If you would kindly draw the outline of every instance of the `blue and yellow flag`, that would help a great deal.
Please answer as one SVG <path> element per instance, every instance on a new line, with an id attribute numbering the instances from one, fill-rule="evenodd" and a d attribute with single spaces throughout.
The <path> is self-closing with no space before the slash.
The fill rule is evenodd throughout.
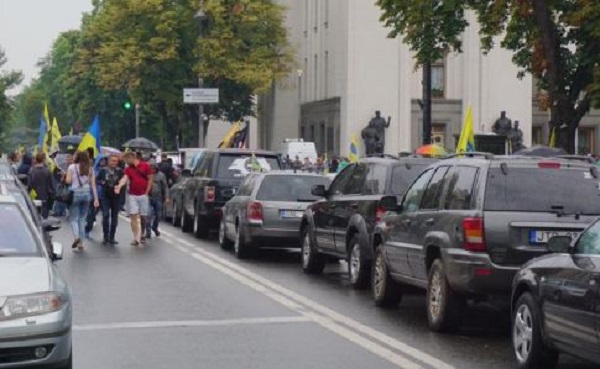
<path id="1" fill-rule="evenodd" d="M 473 121 L 473 109 L 469 106 L 466 113 L 464 125 L 463 125 L 458 145 L 456 151 L 456 153 L 475 152 L 475 143 Z"/>
<path id="2" fill-rule="evenodd" d="M 56 117 L 54 117 L 51 128 L 51 138 L 50 151 L 53 152 L 59 149 L 58 142 L 61 138 L 62 136 L 59 129 L 58 123 Z"/>
<path id="3" fill-rule="evenodd" d="M 358 146 L 359 148 L 358 140 L 356 135 L 353 136 L 350 146 L 349 159 L 350 164 L 351 163 L 357 163 L 359 160 L 359 151 Z"/>
<path id="4" fill-rule="evenodd" d="M 78 148 L 78 151 L 84 151 L 90 148 L 94 148 L 94 157 L 98 156 L 100 152 L 100 148 L 101 144 L 100 139 L 100 126 L 99 117 L 95 116 L 94 120 L 88 132 L 84 135 L 82 140 Z"/>
<path id="5" fill-rule="evenodd" d="M 48 125 L 43 116 L 42 116 L 40 120 L 40 123 L 38 139 L 36 149 L 36 153 L 41 152 L 47 153 L 47 145 L 48 129 Z"/>

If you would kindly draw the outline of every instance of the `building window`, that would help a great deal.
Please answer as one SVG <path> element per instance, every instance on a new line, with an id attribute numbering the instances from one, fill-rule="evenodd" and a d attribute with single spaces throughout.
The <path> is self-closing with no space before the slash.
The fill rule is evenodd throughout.
<path id="1" fill-rule="evenodd" d="M 307 137 L 305 135 L 305 128 L 303 124 L 300 128 L 300 136 L 302 139 L 307 141 Z"/>
<path id="2" fill-rule="evenodd" d="M 307 100 L 308 90 L 307 88 L 308 84 L 308 79 L 306 75 L 306 72 L 307 74 L 309 70 L 308 67 L 308 58 L 304 58 L 304 75 L 301 82 L 302 84 L 301 98 L 302 102 L 306 101 Z"/>
<path id="3" fill-rule="evenodd" d="M 432 97 L 437 98 L 445 98 L 445 59 L 441 59 L 432 64 Z"/>
<path id="4" fill-rule="evenodd" d="M 592 154 L 596 153 L 595 144 L 595 128 L 589 127 L 579 127 L 578 132 L 578 154 L 583 155 Z"/>
<path id="5" fill-rule="evenodd" d="M 543 127 L 539 126 L 536 126 L 532 127 L 532 143 L 534 146 L 537 145 L 545 145 L 545 141 L 543 135 Z"/>
<path id="6" fill-rule="evenodd" d="M 319 92 L 319 83 L 318 72 L 319 68 L 318 61 L 318 56 L 316 53 L 314 56 L 314 82 L 313 80 L 314 86 L 313 84 L 314 90 L 314 99 L 312 100 L 318 100 L 319 98 L 318 94 Z"/>
<path id="7" fill-rule="evenodd" d="M 325 50 L 324 57 L 324 76 L 323 78 L 324 82 L 324 96 L 326 99 L 329 95 L 329 52 Z"/>
<path id="8" fill-rule="evenodd" d="M 327 142 L 326 153 L 329 153 L 327 154 L 334 152 L 334 129 L 332 126 L 328 126 L 330 127 L 327 127 Z"/>
<path id="9" fill-rule="evenodd" d="M 326 152 L 326 127 L 324 123 L 321 123 L 320 126 L 320 130 L 319 145 L 319 150 L 320 150 L 319 154 Z"/>
<path id="10" fill-rule="evenodd" d="M 310 129 L 310 142 L 315 142 L 315 125 L 311 124 Z"/>
<path id="11" fill-rule="evenodd" d="M 446 125 L 443 123 L 432 123 L 432 143 L 437 144 L 441 146 L 446 146 Z"/>

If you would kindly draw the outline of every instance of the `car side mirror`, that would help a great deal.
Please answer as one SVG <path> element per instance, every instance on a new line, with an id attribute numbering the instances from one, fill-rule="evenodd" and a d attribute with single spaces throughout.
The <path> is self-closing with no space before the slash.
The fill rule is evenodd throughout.
<path id="1" fill-rule="evenodd" d="M 61 225 L 60 220 L 47 218 L 47 219 L 42 220 L 41 225 L 44 231 L 49 232 L 58 231 L 61 227 Z"/>
<path id="2" fill-rule="evenodd" d="M 401 210 L 401 206 L 398 205 L 398 200 L 396 196 L 385 196 L 380 200 L 379 205 L 384 211 L 394 212 L 398 212 Z"/>
<path id="3" fill-rule="evenodd" d="M 192 173 L 190 169 L 183 169 L 181 173 L 182 177 L 183 177 L 187 178 L 192 177 Z"/>
<path id="4" fill-rule="evenodd" d="M 62 243 L 54 242 L 52 244 L 52 256 L 53 260 L 62 260 L 63 258 L 63 253 L 64 251 Z"/>
<path id="5" fill-rule="evenodd" d="M 311 190 L 311 194 L 318 197 L 323 197 L 323 198 L 327 197 L 327 191 L 324 185 L 314 185 Z"/>
<path id="6" fill-rule="evenodd" d="M 570 249 L 572 242 L 572 238 L 568 236 L 556 236 L 551 238 L 548 242 L 548 250 L 553 253 L 568 253 Z"/>

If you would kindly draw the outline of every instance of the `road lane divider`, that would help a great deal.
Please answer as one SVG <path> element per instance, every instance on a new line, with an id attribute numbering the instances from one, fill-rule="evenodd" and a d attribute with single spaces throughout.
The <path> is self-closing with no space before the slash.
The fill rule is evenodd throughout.
<path id="1" fill-rule="evenodd" d="M 415 360 L 429 367 L 440 369 L 456 369 L 455 367 L 431 355 L 331 309 L 307 297 L 286 288 L 272 281 L 220 256 L 169 232 L 161 231 L 166 237 L 167 242 L 180 251 L 186 253 L 201 262 L 216 269 L 293 310 L 310 318 L 323 327 L 342 337 L 403 368 L 419 368 L 420 366 L 411 360 Z M 383 347 L 382 344 L 410 357 L 409 359 Z"/>

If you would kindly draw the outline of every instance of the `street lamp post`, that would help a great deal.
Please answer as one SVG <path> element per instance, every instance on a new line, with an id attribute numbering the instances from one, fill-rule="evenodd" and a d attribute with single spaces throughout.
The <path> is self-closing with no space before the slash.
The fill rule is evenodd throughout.
<path id="1" fill-rule="evenodd" d="M 205 140 L 204 117 L 204 106 L 200 103 L 198 107 L 198 130 L 199 134 L 198 143 L 198 147 L 202 148 L 205 147 Z M 205 13 L 203 10 L 203 1 L 201 0 L 199 2 L 199 11 L 196 13 L 195 18 L 198 22 L 199 39 L 203 38 L 203 31 L 204 22 L 207 18 Z M 199 71 L 198 80 L 198 85 L 199 89 L 204 87 L 204 81 L 202 76 Z M 199 49 L 199 66 L 202 61 L 202 53 Z"/>
<path id="2" fill-rule="evenodd" d="M 140 104 L 136 104 L 135 107 L 135 132 L 136 138 L 139 138 L 140 136 L 140 112 L 141 108 Z"/>
<path id="3" fill-rule="evenodd" d="M 301 138 L 305 138 L 300 135 L 301 131 L 302 123 L 302 84 L 303 70 L 299 69 L 298 71 L 297 69 L 297 73 L 298 81 L 297 79 L 298 93 L 298 137 Z"/>

